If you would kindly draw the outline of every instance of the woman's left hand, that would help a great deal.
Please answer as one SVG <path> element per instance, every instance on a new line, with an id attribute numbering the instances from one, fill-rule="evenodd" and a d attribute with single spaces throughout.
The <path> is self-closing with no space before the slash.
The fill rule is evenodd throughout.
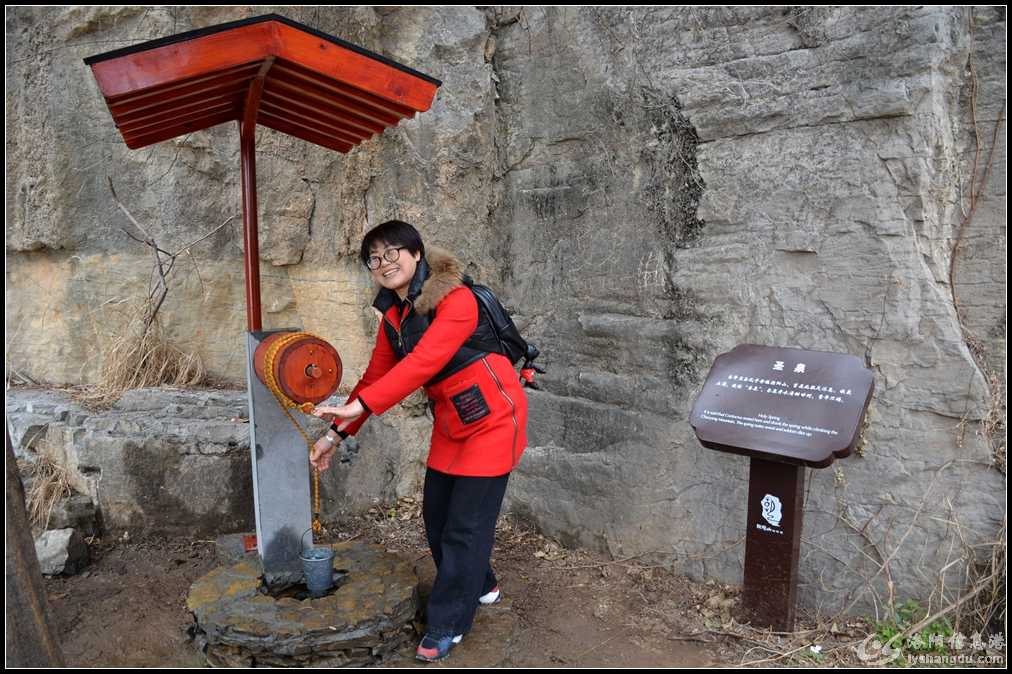
<path id="1" fill-rule="evenodd" d="M 364 413 L 364 408 L 360 402 L 356 399 L 352 403 L 336 407 L 318 406 L 313 410 L 313 414 L 318 417 L 322 418 L 326 415 L 330 415 L 344 419 L 352 419 L 357 417 Z"/>

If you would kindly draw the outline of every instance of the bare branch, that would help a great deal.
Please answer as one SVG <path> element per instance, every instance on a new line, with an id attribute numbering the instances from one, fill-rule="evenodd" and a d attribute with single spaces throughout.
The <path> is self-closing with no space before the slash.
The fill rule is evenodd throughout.
<path id="1" fill-rule="evenodd" d="M 120 225 L 117 225 L 128 237 L 137 242 L 146 245 L 150 245 L 149 242 L 137 237 L 124 227 Z"/>
<path id="2" fill-rule="evenodd" d="M 155 306 L 151 309 L 145 322 L 144 333 L 146 333 L 156 318 L 158 312 L 163 304 L 168 292 L 168 288 L 163 286 L 161 294 Z"/>
<path id="3" fill-rule="evenodd" d="M 151 247 L 154 255 L 154 266 L 153 271 L 157 273 L 157 283 L 149 288 L 148 302 L 142 336 L 148 332 L 166 298 L 168 291 L 168 277 L 173 270 L 178 256 L 185 252 L 193 262 L 195 270 L 197 266 L 190 250 L 193 246 L 209 238 L 228 225 L 237 215 L 230 216 L 216 228 L 185 245 L 174 253 L 162 249 L 147 230 L 138 221 L 118 198 L 111 178 L 107 176 L 110 191 L 114 200 L 119 208 L 138 231 L 147 238 L 141 239 L 124 227 L 119 227 L 133 240 Z M 203 290 L 203 280 L 197 272 Z"/>
<path id="4" fill-rule="evenodd" d="M 145 240 L 140 240 L 127 232 L 132 238 L 153 247 L 158 250 L 157 246 L 154 239 L 151 235 L 137 220 L 122 203 L 119 199 L 115 191 L 111 177 L 107 176 L 108 185 L 113 198 L 119 208 L 133 225 L 145 236 Z"/>
<path id="5" fill-rule="evenodd" d="M 887 644 L 888 645 L 894 642 L 902 643 L 903 640 L 918 632 L 973 598 L 988 586 L 990 582 L 1000 575 L 1000 571 L 997 570 L 985 578 L 966 594 L 955 602 L 937 611 L 893 637 Z"/>
<path id="6" fill-rule="evenodd" d="M 161 255 L 165 254 L 174 259 L 168 252 L 161 249 L 148 231 L 143 227 L 118 198 L 111 177 L 107 176 L 108 185 L 114 201 L 132 224 L 148 238 L 141 242 L 152 248 L 156 269 L 160 277 L 159 282 L 163 290 L 163 294 L 158 303 L 159 308 L 164 299 L 164 295 L 167 291 L 167 275 Z M 144 332 L 146 333 L 155 315 L 151 313 L 145 322 Z M 149 300 L 157 291 L 157 287 L 149 292 Z M 138 240 L 135 236 L 131 235 L 125 228 L 121 228 L 134 240 Z"/>
<path id="7" fill-rule="evenodd" d="M 193 265 L 193 269 L 196 274 L 201 287 L 201 293 L 202 301 L 206 301 L 207 297 L 207 292 L 201 273 L 200 275 L 199 266 L 188 247 L 185 251 L 190 260 Z"/>
<path id="8" fill-rule="evenodd" d="M 227 225 L 238 216 L 233 215 L 228 218 L 220 225 L 210 232 L 191 242 L 185 245 L 170 257 L 174 258 L 183 252 L 189 252 L 189 248 L 204 240 L 211 237 Z"/>

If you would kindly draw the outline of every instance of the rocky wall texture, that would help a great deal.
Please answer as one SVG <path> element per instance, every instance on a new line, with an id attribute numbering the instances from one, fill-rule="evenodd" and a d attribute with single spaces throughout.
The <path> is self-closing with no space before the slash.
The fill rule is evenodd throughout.
<path id="1" fill-rule="evenodd" d="M 718 9 L 706 10 L 525 10 L 524 21 L 498 32 L 496 66 L 501 82 L 508 173 L 498 220 L 512 231 L 513 298 L 530 311 L 555 361 L 547 393 L 532 405 L 531 451 L 513 487 L 513 507 L 536 515 L 550 530 L 584 544 L 606 546 L 617 557 L 654 553 L 671 555 L 695 575 L 740 579 L 747 462 L 699 448 L 686 419 L 711 359 L 741 342 L 786 345 L 862 355 L 878 380 L 865 454 L 807 475 L 801 598 L 826 610 L 888 602 L 886 576 L 896 595 L 925 598 L 943 566 L 964 554 L 955 528 L 974 532 L 975 541 L 993 540 L 1003 516 L 1002 475 L 991 468 L 992 447 L 959 425 L 981 421 L 990 407 L 989 390 L 956 321 L 948 279 L 951 245 L 969 204 L 967 155 L 973 151 L 967 68 L 972 48 L 978 69 L 977 120 L 983 134 L 993 129 L 1004 99 L 1000 11 L 936 9 Z M 996 164 L 967 239 L 991 241 L 990 250 L 962 258 L 959 292 L 996 365 L 1004 366 L 1004 229 L 1004 170 Z M 949 523 L 931 519 L 941 510 Z"/>
<path id="2" fill-rule="evenodd" d="M 520 326 L 545 353 L 544 391 L 531 393 L 530 447 L 512 480 L 507 504 L 566 542 L 672 562 L 692 576 L 741 579 L 747 461 L 701 449 L 687 424 L 691 404 L 714 357 L 745 341 L 862 355 L 877 377 L 865 452 L 807 475 L 801 601 L 820 610 L 867 609 L 905 598 L 938 601 L 939 569 L 950 565 L 946 591 L 959 586 L 974 545 L 993 539 L 1004 517 L 1003 475 L 984 429 L 1003 417 L 1005 350 L 1005 10 L 1001 8 L 901 7 L 705 8 L 460 8 L 285 8 L 278 12 L 406 63 L 444 80 L 433 109 L 342 156 L 263 129 L 258 136 L 265 326 L 299 325 L 333 340 L 352 383 L 367 361 L 375 328 L 368 274 L 353 259 L 363 229 L 394 216 L 416 222 L 428 241 L 453 249 L 469 262 L 469 273 L 499 290 Z M 105 179 L 111 177 L 121 198 L 169 249 L 192 241 L 239 211 L 237 133 L 228 125 L 132 153 L 122 145 L 82 57 L 158 36 L 270 11 L 264 8 L 86 8 L 8 9 L 7 361 L 11 368 L 38 381 L 88 382 L 126 307 L 150 282 L 149 252 L 127 238 Z M 198 245 L 178 271 L 162 321 L 176 343 L 199 352 L 217 378 L 240 383 L 244 372 L 241 235 L 235 223 Z M 342 463 L 326 478 L 332 508 L 409 492 L 418 484 L 428 424 L 417 394 L 360 440 L 373 465 Z"/>

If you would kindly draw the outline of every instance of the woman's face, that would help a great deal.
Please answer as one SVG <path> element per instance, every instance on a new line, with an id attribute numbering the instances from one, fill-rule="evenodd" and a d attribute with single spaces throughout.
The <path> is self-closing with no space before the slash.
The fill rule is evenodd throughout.
<path id="1" fill-rule="evenodd" d="M 370 251 L 370 255 L 379 257 L 382 261 L 379 267 L 371 271 L 374 279 L 380 286 L 395 291 L 402 298 L 406 296 L 408 288 L 414 276 L 418 262 L 422 256 L 420 252 L 412 253 L 406 248 L 384 242 L 373 246 Z M 397 253 L 397 259 L 393 261 L 388 260 L 387 256 L 393 257 L 394 249 Z"/>

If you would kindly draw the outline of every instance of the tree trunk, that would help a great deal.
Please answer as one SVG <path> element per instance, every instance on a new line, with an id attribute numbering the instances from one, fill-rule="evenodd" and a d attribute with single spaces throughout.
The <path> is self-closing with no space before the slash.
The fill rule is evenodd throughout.
<path id="1" fill-rule="evenodd" d="M 63 655 L 51 623 L 40 569 L 26 511 L 24 490 L 13 451 L 9 432 L 5 422 L 6 444 L 5 458 L 6 468 L 5 502 L 6 506 L 6 544 L 5 551 L 6 573 L 6 606 L 5 653 L 7 667 L 65 667 Z"/>

